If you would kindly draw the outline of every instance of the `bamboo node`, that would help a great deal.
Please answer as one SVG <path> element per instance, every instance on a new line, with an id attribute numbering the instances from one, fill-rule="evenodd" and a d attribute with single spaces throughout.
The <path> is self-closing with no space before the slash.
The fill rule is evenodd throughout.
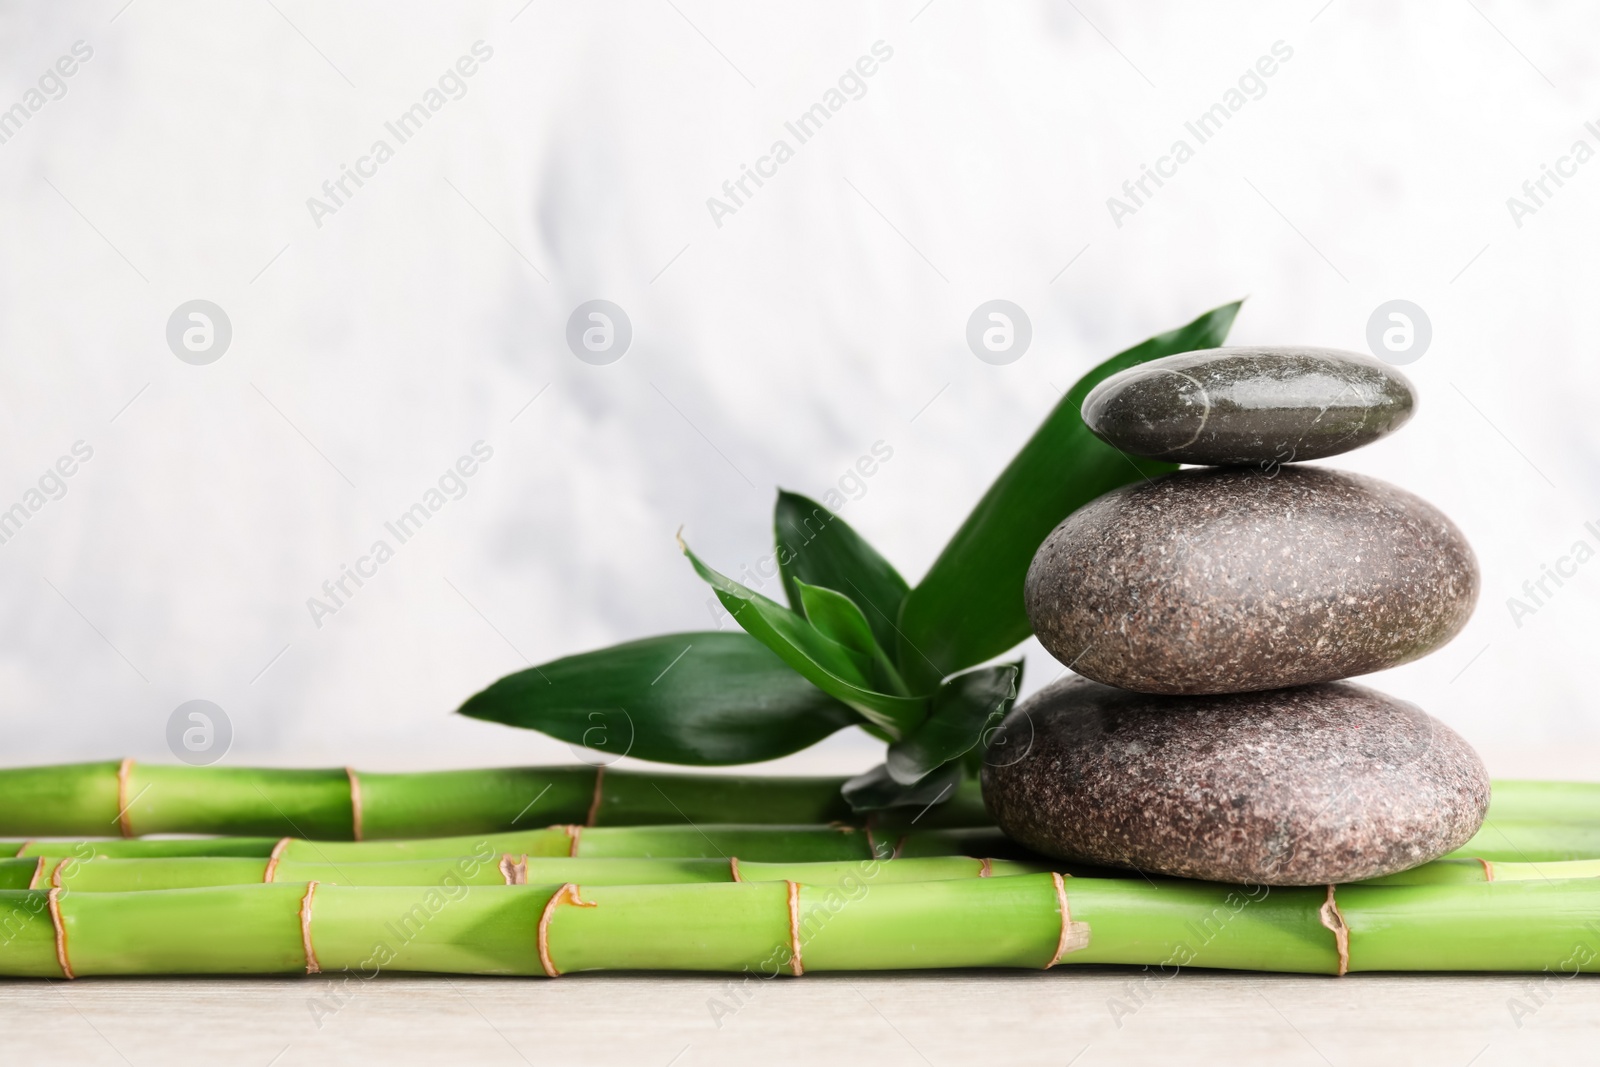
<path id="1" fill-rule="evenodd" d="M 562 972 L 555 965 L 551 957 L 549 947 L 549 928 L 557 907 L 565 900 L 578 907 L 596 907 L 597 903 L 582 901 L 579 886 L 573 883 L 565 883 L 553 894 L 543 909 L 537 930 L 537 946 L 541 965 L 546 975 L 552 978 L 560 976 Z"/>
<path id="2" fill-rule="evenodd" d="M 735 856 L 730 856 L 730 869 L 731 881 L 737 883 L 743 881 L 740 869 L 738 858 Z"/>
<path id="3" fill-rule="evenodd" d="M 980 862 L 980 866 L 978 878 L 988 878 L 992 876 L 992 859 L 988 858 L 983 858 Z"/>
<path id="4" fill-rule="evenodd" d="M 38 858 L 34 873 L 27 888 L 31 891 L 39 888 L 44 876 L 46 865 L 46 857 L 42 855 Z"/>
<path id="5" fill-rule="evenodd" d="M 568 858 L 575 858 L 578 853 L 582 831 L 584 827 L 574 824 L 568 824 L 558 827 L 569 837 L 569 847 Z"/>
<path id="6" fill-rule="evenodd" d="M 605 765 L 601 764 L 596 769 L 592 799 L 586 817 L 585 826 L 592 827 L 596 825 L 603 794 L 602 789 L 605 770 Z"/>
<path id="7" fill-rule="evenodd" d="M 1090 944 L 1090 928 L 1089 924 L 1072 920 L 1065 885 L 1064 876 L 1060 873 L 1051 872 L 1061 920 L 1058 941 L 1054 955 L 1044 969 L 1050 969 L 1059 963 L 1066 954 L 1085 948 Z"/>
<path id="8" fill-rule="evenodd" d="M 62 875 L 67 866 L 75 861 L 72 857 L 66 857 L 55 868 L 50 877 L 50 885 L 52 889 L 58 889 L 62 888 Z M 39 873 L 37 869 L 35 874 Z"/>
<path id="9" fill-rule="evenodd" d="M 64 978 L 74 980 L 75 976 L 69 960 L 65 928 L 60 906 L 60 888 L 52 888 L 48 893 L 47 900 L 54 930 L 56 956 Z"/>
<path id="10" fill-rule="evenodd" d="M 525 853 L 518 858 L 507 853 L 502 855 L 499 865 L 499 869 L 506 885 L 526 885 L 528 878 L 528 858 Z"/>
<path id="11" fill-rule="evenodd" d="M 359 778 L 356 771 L 348 765 L 345 769 L 348 777 L 352 812 L 352 840 L 359 841 L 363 840 L 363 801 Z"/>
<path id="12" fill-rule="evenodd" d="M 117 775 L 117 799 L 118 809 L 117 822 L 121 836 L 125 838 L 131 838 L 135 836 L 132 829 L 130 808 L 131 802 L 129 798 L 131 775 L 134 764 L 133 758 L 124 758 L 120 763 Z"/>
<path id="13" fill-rule="evenodd" d="M 791 956 L 789 961 L 792 974 L 797 977 L 804 974 L 800 934 L 799 886 L 796 881 L 786 881 L 787 889 Z"/>
<path id="14" fill-rule="evenodd" d="M 1483 865 L 1485 876 L 1485 882 L 1493 882 L 1495 879 L 1495 874 L 1494 867 L 1491 861 L 1479 858 L 1479 862 Z"/>
<path id="15" fill-rule="evenodd" d="M 263 883 L 270 883 L 274 881 L 277 868 L 280 861 L 293 839 L 286 837 L 277 842 L 271 852 L 263 874 Z"/>
<path id="16" fill-rule="evenodd" d="M 305 959 L 305 967 L 307 975 L 321 974 L 321 968 L 315 953 L 312 937 L 312 908 L 314 895 L 319 883 L 313 880 L 308 882 L 305 894 L 302 900 L 299 915 Z"/>
<path id="17" fill-rule="evenodd" d="M 1335 886 L 1330 883 L 1327 887 L 1326 900 L 1320 908 L 1318 915 L 1320 923 L 1334 934 L 1335 945 L 1338 955 L 1337 976 L 1345 976 L 1349 967 L 1349 929 L 1337 905 L 1335 898 Z"/>

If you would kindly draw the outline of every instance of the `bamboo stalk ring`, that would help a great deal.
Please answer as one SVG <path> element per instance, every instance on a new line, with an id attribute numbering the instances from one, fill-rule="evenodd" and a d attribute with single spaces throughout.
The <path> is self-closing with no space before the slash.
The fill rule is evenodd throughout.
<path id="1" fill-rule="evenodd" d="M 565 900 L 569 900 L 573 905 L 583 907 L 597 907 L 596 903 L 583 901 L 580 896 L 579 886 L 573 883 L 565 883 L 551 897 L 543 910 L 537 930 L 537 946 L 541 965 L 546 975 L 552 978 L 559 977 L 562 973 L 555 965 L 551 957 L 549 947 L 549 927 L 558 906 Z"/>
<path id="2" fill-rule="evenodd" d="M 301 903 L 299 916 L 305 959 L 306 974 L 312 975 L 321 973 L 321 968 L 316 956 L 312 936 L 312 907 L 315 892 L 319 883 L 314 880 L 307 883 L 306 891 Z"/>
<path id="3" fill-rule="evenodd" d="M 789 963 L 792 974 L 797 977 L 804 975 L 800 933 L 799 884 L 791 880 L 786 881 L 791 955 Z"/>
<path id="4" fill-rule="evenodd" d="M 1320 923 L 1333 933 L 1338 957 L 1336 975 L 1342 977 L 1348 972 L 1350 960 L 1349 949 L 1349 929 L 1335 899 L 1335 886 L 1330 883 L 1327 887 L 1326 899 L 1319 911 L 1318 915 Z"/>
<path id="5" fill-rule="evenodd" d="M 131 838 L 136 836 L 132 830 L 130 807 L 132 802 L 129 798 L 132 771 L 135 761 L 130 757 L 122 760 L 117 771 L 117 803 L 118 807 L 117 824 L 122 838 Z"/>
<path id="6" fill-rule="evenodd" d="M 499 869 L 506 885 L 528 885 L 528 857 L 525 853 L 519 857 L 514 857 L 510 852 L 502 855 L 499 865 Z"/>
<path id="7" fill-rule="evenodd" d="M 1070 914 L 1070 908 L 1063 874 L 1056 872 L 1051 872 L 1061 920 L 1058 941 L 1054 955 L 1046 966 L 1047 970 L 1057 965 L 1066 954 L 1087 947 L 1090 937 L 1090 929 L 1087 923 L 1072 921 Z"/>
<path id="8" fill-rule="evenodd" d="M 292 838 L 285 837 L 278 841 L 271 852 L 263 874 L 263 883 L 270 883 L 274 881 L 278 865 L 283 855 L 292 842 Z"/>
<path id="9" fill-rule="evenodd" d="M 69 961 L 66 933 L 59 901 L 61 889 L 53 888 L 48 891 L 47 902 L 54 929 L 56 957 L 64 978 L 71 980 L 76 978 Z"/>
<path id="10" fill-rule="evenodd" d="M 597 819 L 603 796 L 602 789 L 606 766 L 602 764 L 596 768 L 596 773 L 594 783 L 593 794 L 584 825 L 591 828 L 596 825 Z"/>
<path id="11" fill-rule="evenodd" d="M 363 801 L 359 778 L 353 767 L 345 767 L 349 783 L 352 814 L 352 840 L 357 841 L 363 840 Z"/>

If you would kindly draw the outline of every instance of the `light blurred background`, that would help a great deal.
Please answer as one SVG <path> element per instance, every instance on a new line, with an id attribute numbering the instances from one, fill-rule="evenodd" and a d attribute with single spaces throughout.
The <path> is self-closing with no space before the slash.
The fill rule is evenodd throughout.
<path id="1" fill-rule="evenodd" d="M 93 454 L 0 548 L 0 751 L 6 764 L 130 755 L 167 761 L 167 719 L 182 701 L 213 700 L 232 721 L 231 762 L 355 764 L 376 769 L 572 759 L 563 743 L 450 714 L 475 689 L 527 664 L 637 636 L 711 626 L 706 593 L 672 542 L 680 524 L 706 559 L 731 574 L 768 552 L 774 486 L 821 496 L 880 441 L 893 457 L 850 490 L 843 513 L 915 581 L 994 475 L 1076 377 L 1107 354 L 1245 295 L 1233 341 L 1365 348 L 1368 317 L 1385 300 L 1413 300 L 1432 320 L 1431 348 L 1407 368 L 1424 402 L 1402 434 L 1332 464 L 1380 475 L 1435 501 L 1467 531 L 1484 567 L 1483 599 L 1467 632 L 1431 658 L 1369 680 L 1438 714 L 1481 748 L 1495 773 L 1595 776 L 1600 732 L 1594 677 L 1600 561 L 1588 563 L 1533 615 L 1514 621 L 1506 603 L 1581 538 L 1600 548 L 1599 334 L 1600 159 L 1580 165 L 1518 220 L 1506 203 L 1581 141 L 1600 149 L 1599 13 L 1579 3 L 1339 0 L 1286 3 L 929 2 L 751 5 L 711 2 L 429 4 L 112 1 L 0 7 L 0 510 L 18 502 L 80 440 Z M 493 458 L 335 614 L 314 623 L 306 601 L 342 573 L 479 440 Z M 1106 202 L 1156 160 L 1275 46 L 1293 52 L 1196 155 L 1119 227 Z M 1009 366 L 980 362 L 964 340 L 968 315 L 989 299 L 1013 300 L 1032 320 L 1032 346 Z M 634 338 L 619 362 L 591 366 L 566 347 L 567 317 L 591 298 L 625 308 Z M 233 337 L 219 360 L 192 366 L 168 348 L 168 317 L 196 298 L 224 309 Z M 893 54 L 803 146 L 786 129 L 879 42 Z M 796 154 L 719 225 L 706 203 L 782 137 Z M 875 763 L 879 746 L 852 731 L 773 768 L 848 771 Z M 403 145 L 387 129 L 480 43 L 472 76 L 446 79 L 439 110 Z M 395 152 L 329 213 L 307 207 L 382 138 Z M 1033 646 L 1029 689 L 1058 670 Z"/>

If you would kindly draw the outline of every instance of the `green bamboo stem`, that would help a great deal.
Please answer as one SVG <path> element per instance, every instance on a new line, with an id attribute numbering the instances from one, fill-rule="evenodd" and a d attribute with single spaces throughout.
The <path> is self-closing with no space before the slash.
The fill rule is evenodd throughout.
<path id="1" fill-rule="evenodd" d="M 121 858 L 199 857 L 268 857 L 282 839 L 267 837 L 205 837 L 207 838 L 135 839 L 126 840 L 113 838 L 76 840 L 50 839 L 0 843 L 0 855 L 27 857 L 46 855 L 87 859 L 98 857 Z"/>
<path id="2" fill-rule="evenodd" d="M 0 856 L 94 859 L 142 859 L 196 857 L 266 860 L 277 850 L 281 862 L 350 864 L 510 854 L 537 857 L 723 859 L 737 855 L 742 862 L 811 862 L 856 859 L 876 855 L 927 856 L 952 855 L 1038 860 L 991 829 L 916 831 L 905 835 L 843 826 L 708 826 L 555 827 L 506 833 L 400 841 L 336 842 L 265 838 L 229 838 L 53 840 L 0 843 Z M 1480 880 L 1484 861 L 1494 864 L 1499 882 L 1520 877 L 1562 878 L 1592 876 L 1585 862 L 1600 862 L 1600 828 L 1573 824 L 1488 823 L 1466 846 L 1442 860 L 1373 884 L 1424 884 Z M 1082 873 L 1115 878 L 1117 872 L 1069 867 Z M 10 884 L 0 874 L 0 888 Z"/>
<path id="3" fill-rule="evenodd" d="M 397 774 L 331 769 L 283 769 L 171 766 L 109 761 L 0 770 L 0 834 L 27 837 L 133 836 L 175 833 L 372 840 L 504 832 L 553 823 L 620 825 L 727 821 L 732 814 L 749 823 L 795 824 L 858 821 L 838 792 L 844 778 L 657 774 L 585 766 L 502 768 Z M 935 806 L 916 819 L 921 828 L 989 825 L 976 781 L 966 781 L 950 801 Z"/>
<path id="4" fill-rule="evenodd" d="M 1059 963 L 1144 965 L 1168 973 L 1186 967 L 1334 974 L 1359 971 L 1579 971 L 1600 969 L 1600 879 L 1454 885 L 1268 889 L 1194 883 L 1060 878 L 1050 874 L 924 882 L 877 883 L 878 862 L 864 861 L 852 886 L 805 886 L 792 881 L 713 884 L 378 887 L 276 884 L 122 893 L 0 891 L 0 975 L 23 977 L 153 974 L 289 974 L 343 971 L 351 981 L 385 971 L 517 975 L 613 970 L 741 972 L 752 978 L 817 971 L 983 967 L 1046 968 Z"/>
<path id="5" fill-rule="evenodd" d="M 1600 818 L 1590 824 L 1577 821 L 1516 821 L 1491 818 L 1487 820 L 1473 838 L 1446 858 L 1483 859 L 1494 861 L 1542 863 L 1600 858 Z"/>
<path id="6" fill-rule="evenodd" d="M 1488 818 L 1497 821 L 1532 823 L 1567 822 L 1600 824 L 1600 783 L 1535 780 L 1499 779 L 1492 782 L 1492 800 Z"/>
<path id="7" fill-rule="evenodd" d="M 0 890 L 56 887 L 77 892 L 119 892 L 252 884 L 264 882 L 384 886 L 559 884 L 611 885 L 793 880 L 808 885 L 830 885 L 857 869 L 858 861 L 768 863 L 717 858 L 662 859 L 535 857 L 493 853 L 482 851 L 458 858 L 336 863 L 287 859 L 204 857 L 81 860 L 46 856 L 0 860 Z M 1354 883 L 1371 886 L 1449 885 L 1600 877 L 1600 860 L 1539 863 L 1500 862 L 1478 859 L 1438 860 L 1404 872 Z M 880 881 L 925 881 L 1038 873 L 1050 869 L 1043 864 L 956 856 L 933 856 L 885 862 Z"/>
<path id="8" fill-rule="evenodd" d="M 589 885 L 667 884 L 792 880 L 810 885 L 834 885 L 858 872 L 860 861 L 766 863 L 725 859 L 542 858 L 482 853 L 455 858 L 352 863 L 333 863 L 251 858 L 180 857 L 175 858 L 74 860 L 43 857 L 0 860 L 0 891 L 52 887 L 73 892 L 125 892 L 267 883 L 318 883 L 354 886 L 433 886 L 579 883 Z M 878 882 L 927 881 L 1040 873 L 1048 869 L 1035 864 L 954 856 L 938 856 L 885 861 L 877 877 Z"/>
<path id="9" fill-rule="evenodd" d="M 1020 853 L 1018 848 L 993 829 L 950 829 L 884 834 L 851 826 L 706 824 L 627 827 L 551 827 L 507 833 L 403 840 L 344 842 L 262 838 L 40 840 L 23 843 L 13 854 L 18 857 L 141 859 L 172 857 L 250 857 L 334 864 L 458 858 L 466 856 L 526 855 L 532 857 L 633 858 L 697 858 L 779 863 L 932 856 L 965 856 L 1010 858 Z"/>
<path id="10" fill-rule="evenodd" d="M 1600 860 L 1593 859 L 1547 862 L 1505 862 L 1474 858 L 1438 860 L 1404 872 L 1363 881 L 1361 885 L 1440 885 L 1522 881 L 1544 881 L 1578 878 L 1600 878 Z"/>
<path id="11" fill-rule="evenodd" d="M 860 821 L 838 795 L 843 778 L 662 774 L 580 766 L 504 768 L 394 774 L 331 769 L 287 769 L 169 766 L 123 761 L 0 769 L 0 834 L 36 837 L 168 834 L 173 833 L 372 840 L 504 832 L 558 822 L 612 826 L 724 821 L 733 813 L 746 822 L 788 824 Z M 1600 825 L 1600 783 L 1496 780 L 1489 818 L 1491 823 Z M 916 818 L 919 828 L 979 826 L 989 824 L 976 781 L 967 780 L 953 798 Z M 909 812 L 880 822 L 905 821 L 918 813 Z"/>

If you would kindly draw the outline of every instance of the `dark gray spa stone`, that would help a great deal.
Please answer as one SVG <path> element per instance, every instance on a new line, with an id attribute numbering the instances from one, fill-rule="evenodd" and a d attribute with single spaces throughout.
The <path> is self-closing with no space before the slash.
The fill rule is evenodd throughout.
<path id="1" fill-rule="evenodd" d="M 1405 424 L 1417 404 L 1411 383 L 1392 367 L 1365 355 L 1331 349 L 1302 347 L 1229 347 L 1185 353 L 1154 360 L 1118 373 L 1099 384 L 1085 399 L 1081 413 L 1091 432 L 1128 454 L 1194 464 L 1267 466 L 1331 456 L 1366 445 Z"/>
<path id="2" fill-rule="evenodd" d="M 1378 479 L 1316 467 L 1288 466 L 1269 473 L 1241 467 L 1181 471 L 1108 493 L 1073 513 L 1048 536 L 1033 560 L 1024 585 L 1027 612 L 1042 646 L 1075 671 L 1102 682 L 1148 693 L 1203 694 L 1272 689 L 1355 676 L 1411 661 L 1439 648 L 1464 627 L 1479 594 L 1479 573 L 1474 555 L 1457 526 L 1422 499 Z"/>
<path id="3" fill-rule="evenodd" d="M 1137 694 L 1070 676 L 1015 707 L 1001 726 L 982 773 L 983 799 L 1002 831 L 1032 849 L 1063 859 L 1207 880 L 1274 885 L 1311 885 L 1359 880 L 1405 870 L 1463 846 L 1483 822 L 1491 793 L 1487 774 L 1477 755 L 1458 734 L 1412 705 L 1353 683 L 1329 683 L 1268 692 L 1204 697 L 1159 697 Z"/>

